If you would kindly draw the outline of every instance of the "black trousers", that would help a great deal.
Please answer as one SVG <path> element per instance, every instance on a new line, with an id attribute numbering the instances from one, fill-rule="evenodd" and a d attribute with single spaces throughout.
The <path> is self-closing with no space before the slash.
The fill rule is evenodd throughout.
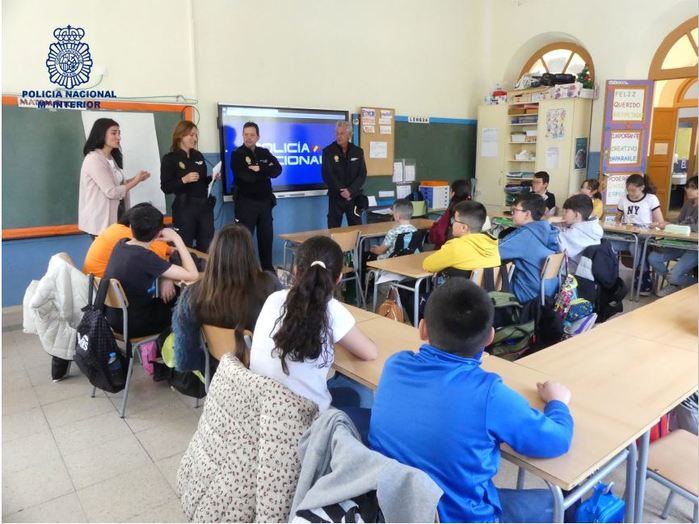
<path id="1" fill-rule="evenodd" d="M 191 247 L 203 252 L 208 252 L 209 246 L 214 234 L 214 228 L 213 209 L 208 203 L 208 199 L 204 197 L 200 198 L 190 197 L 186 195 L 177 195 L 173 203 L 173 224 L 187 246 Z"/>
<path id="2" fill-rule="evenodd" d="M 138 306 L 133 305 L 128 308 L 128 321 L 129 338 L 141 337 L 160 333 L 171 326 L 172 309 L 175 302 L 174 300 L 167 304 L 158 299 L 154 298 L 148 305 Z M 112 329 L 118 333 L 123 333 L 123 317 L 121 309 L 106 307 L 106 318 Z"/>
<path id="3" fill-rule="evenodd" d="M 258 252 L 262 269 L 273 271 L 272 254 L 273 230 L 272 199 L 258 200 L 242 197 L 238 197 L 235 202 L 235 217 L 238 222 L 246 226 L 250 231 L 253 236 L 257 233 Z"/>
<path id="4" fill-rule="evenodd" d="M 361 213 L 358 217 L 354 212 L 354 200 L 346 200 L 340 196 L 329 195 L 328 210 L 328 228 L 332 228 L 341 227 L 342 223 L 343 213 L 347 218 L 348 226 L 361 224 Z"/>

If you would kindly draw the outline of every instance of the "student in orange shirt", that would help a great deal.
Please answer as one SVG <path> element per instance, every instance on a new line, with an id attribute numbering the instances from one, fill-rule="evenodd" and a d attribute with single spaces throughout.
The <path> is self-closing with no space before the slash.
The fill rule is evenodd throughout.
<path id="1" fill-rule="evenodd" d="M 124 238 L 132 239 L 133 237 L 130 227 L 130 214 L 132 210 L 149 204 L 142 203 L 134 206 L 122 215 L 118 222 L 111 225 L 101 232 L 95 239 L 91 245 L 86 255 L 83 267 L 83 273 L 87 274 L 91 273 L 97 277 L 102 278 L 104 274 L 112 252 L 118 241 Z M 154 241 L 149 249 L 163 259 L 168 260 L 172 249 L 165 241 Z"/>

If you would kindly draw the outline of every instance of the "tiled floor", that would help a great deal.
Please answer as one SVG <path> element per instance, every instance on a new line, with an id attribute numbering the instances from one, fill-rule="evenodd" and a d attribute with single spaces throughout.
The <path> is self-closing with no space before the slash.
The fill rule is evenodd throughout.
<path id="1" fill-rule="evenodd" d="M 68 379 L 55 384 L 50 380 L 50 358 L 41 348 L 37 337 L 21 332 L 21 313 L 14 308 L 3 309 L 2 358 L 2 522 L 185 522 L 175 490 L 175 479 L 180 460 L 195 429 L 201 409 L 193 409 L 194 401 L 170 390 L 165 383 L 154 383 L 139 366 L 135 370 L 126 418 L 120 419 L 117 410 L 122 397 L 98 393 L 97 398 L 90 398 L 91 386 L 74 366 Z M 647 491 L 645 521 L 657 522 L 668 491 L 649 480 Z M 677 496 L 668 520 L 691 522 L 692 506 Z M 495 483 L 500 486 L 515 486 L 516 469 L 504 460 Z M 624 467 L 613 473 L 617 494 L 624 490 Z M 530 475 L 526 487 L 543 487 L 543 483 Z M 627 304 L 630 311 L 636 304 Z"/>

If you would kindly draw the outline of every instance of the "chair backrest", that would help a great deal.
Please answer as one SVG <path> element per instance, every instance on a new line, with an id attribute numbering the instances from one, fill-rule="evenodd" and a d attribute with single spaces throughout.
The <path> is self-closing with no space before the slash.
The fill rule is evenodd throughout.
<path id="1" fill-rule="evenodd" d="M 111 278 L 110 283 L 105 301 L 105 306 L 124 310 L 128 308 L 128 300 L 122 286 L 118 280 Z M 94 281 L 95 291 L 98 287 L 102 279 L 98 277 L 94 277 Z"/>
<path id="2" fill-rule="evenodd" d="M 541 274 L 542 280 L 546 280 L 554 278 L 558 278 L 561 266 L 562 266 L 565 257 L 565 253 L 555 253 L 548 256 L 545 261 L 543 266 Z"/>
<path id="3" fill-rule="evenodd" d="M 422 250 L 428 233 L 428 230 L 418 230 L 411 233 L 400 233 L 396 238 L 393 254 L 392 252 L 391 257 L 402 256 L 416 253 L 418 250 Z M 405 239 L 410 234 L 410 240 L 406 246 Z"/>
<path id="4" fill-rule="evenodd" d="M 422 217 L 427 214 L 427 210 L 426 201 L 422 200 L 423 201 L 412 201 L 413 212 L 412 217 Z"/>
<path id="5" fill-rule="evenodd" d="M 331 238 L 339 245 L 343 253 L 350 252 L 354 252 L 355 248 L 356 248 L 359 231 L 355 230 L 353 231 L 339 232 L 331 234 Z"/>
<path id="6" fill-rule="evenodd" d="M 235 336 L 235 330 L 233 329 L 204 324 L 202 328 L 203 335 L 209 352 L 213 357 L 219 360 L 227 353 L 231 353 L 247 366 L 249 364 L 250 340 L 252 336 L 252 332 L 248 330 L 243 331 L 246 339 L 246 347 L 242 349 L 240 356 L 237 350 Z"/>

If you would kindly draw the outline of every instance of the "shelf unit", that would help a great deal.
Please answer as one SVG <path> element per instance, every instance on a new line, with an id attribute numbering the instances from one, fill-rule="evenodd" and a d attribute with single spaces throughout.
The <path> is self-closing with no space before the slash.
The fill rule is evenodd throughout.
<path id="1" fill-rule="evenodd" d="M 519 160 L 515 158 L 515 154 L 525 150 L 536 155 L 536 142 L 527 142 L 525 137 L 524 141 L 516 142 L 512 140 L 512 135 L 530 132 L 537 130 L 539 123 L 539 109 L 538 104 L 530 99 L 524 99 L 519 103 L 509 105 L 507 113 L 507 129 L 509 141 L 506 152 L 508 160 L 506 170 L 504 193 L 504 204 L 507 208 L 512 204 L 516 194 L 506 191 L 505 188 L 516 186 L 530 186 L 534 171 L 533 167 L 536 162 L 536 158 L 525 160 Z M 527 174 L 524 176 L 510 176 L 513 172 Z"/>

